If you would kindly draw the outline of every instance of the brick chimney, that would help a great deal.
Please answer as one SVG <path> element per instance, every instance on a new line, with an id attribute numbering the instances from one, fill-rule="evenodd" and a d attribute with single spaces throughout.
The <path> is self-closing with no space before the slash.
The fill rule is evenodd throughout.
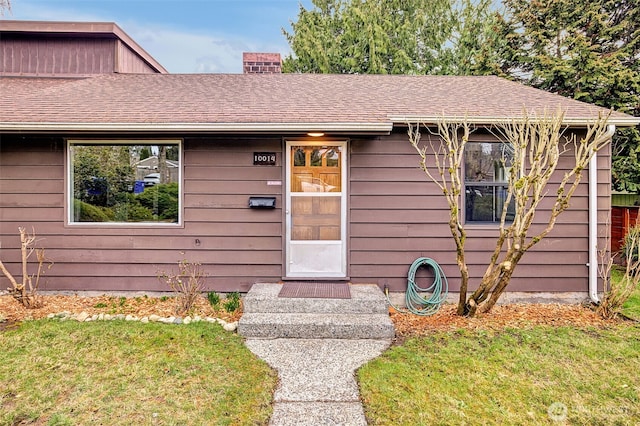
<path id="1" fill-rule="evenodd" d="M 254 73 L 255 74 L 281 73 L 281 55 L 278 53 L 251 53 L 243 52 L 243 73 L 248 74 Z"/>

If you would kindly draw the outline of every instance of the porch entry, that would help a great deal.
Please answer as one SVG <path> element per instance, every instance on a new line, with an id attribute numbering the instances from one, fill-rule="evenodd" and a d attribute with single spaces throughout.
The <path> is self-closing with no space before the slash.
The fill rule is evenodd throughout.
<path id="1" fill-rule="evenodd" d="M 286 277 L 308 278 L 333 277 L 346 277 L 346 142 L 315 142 L 287 141 L 286 146 L 287 177 L 286 182 Z"/>

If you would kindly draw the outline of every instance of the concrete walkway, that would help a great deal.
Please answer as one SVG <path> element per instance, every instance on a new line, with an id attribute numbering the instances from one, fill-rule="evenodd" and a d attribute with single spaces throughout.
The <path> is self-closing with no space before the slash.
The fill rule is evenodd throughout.
<path id="1" fill-rule="evenodd" d="M 306 339 L 294 338 L 256 339 L 248 338 L 245 343 L 252 352 L 265 361 L 278 372 L 280 382 L 274 396 L 274 411 L 270 422 L 271 426 L 298 425 L 367 425 L 360 400 L 358 387 L 355 378 L 355 370 L 368 361 L 380 355 L 390 344 L 391 340 L 357 339 Z"/>

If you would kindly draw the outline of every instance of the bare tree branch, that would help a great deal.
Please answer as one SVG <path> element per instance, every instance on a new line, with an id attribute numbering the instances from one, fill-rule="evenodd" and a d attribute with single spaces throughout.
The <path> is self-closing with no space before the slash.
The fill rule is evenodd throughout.
<path id="1" fill-rule="evenodd" d="M 466 234 L 460 215 L 462 203 L 461 196 L 464 182 L 461 177 L 461 169 L 464 158 L 464 150 L 472 128 L 466 119 L 455 122 L 440 121 L 435 131 L 429 131 L 439 139 L 434 142 L 430 139 L 428 146 L 420 147 L 419 125 L 409 125 L 409 141 L 421 157 L 420 166 L 430 180 L 436 184 L 444 194 L 450 209 L 449 225 L 456 245 L 456 258 L 462 276 L 458 314 L 473 316 L 477 310 L 485 312 L 492 308 L 506 288 L 516 267 L 524 254 L 552 231 L 559 215 L 569 208 L 569 202 L 582 179 L 582 174 L 595 154 L 612 141 L 607 133 L 609 114 L 601 115 L 587 126 L 585 133 L 578 139 L 575 134 L 568 132 L 563 111 L 559 110 L 552 114 L 545 111 L 541 117 L 525 110 L 522 116 L 499 124 L 492 130 L 509 153 L 509 159 L 502 157 L 503 164 L 508 171 L 508 186 L 506 199 L 502 209 L 496 244 L 484 274 L 476 290 L 465 300 L 468 287 L 468 270 L 465 261 L 464 246 Z M 567 158 L 570 152 L 574 154 L 569 165 L 570 169 L 562 175 L 558 183 L 552 183 L 558 176 L 557 167 L 561 158 Z M 553 206 L 545 219 L 536 218 L 542 201 L 548 199 L 554 191 Z M 530 235 L 532 225 L 541 223 L 545 224 L 543 230 Z M 513 218 L 508 215 L 510 203 L 514 206 Z M 433 166 L 428 162 L 432 158 Z M 432 171 L 434 167 L 438 176 Z"/>

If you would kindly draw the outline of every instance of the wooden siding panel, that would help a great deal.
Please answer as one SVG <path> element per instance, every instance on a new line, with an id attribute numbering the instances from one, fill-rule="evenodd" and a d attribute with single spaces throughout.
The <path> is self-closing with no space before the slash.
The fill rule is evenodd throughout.
<path id="1" fill-rule="evenodd" d="M 281 171 L 281 167 L 263 166 L 252 166 L 220 167 L 213 168 L 206 166 L 190 166 L 185 171 L 185 179 L 190 180 L 213 180 L 225 182 L 241 180 L 248 181 L 261 181 L 263 182 L 271 180 L 277 181 L 282 179 Z"/>
<path id="2" fill-rule="evenodd" d="M 184 225 L 163 227 L 138 225 L 65 224 L 65 165 L 66 147 L 61 139 L 24 136 L 12 137 L 3 135 L 0 151 L 0 235 L 3 256 L 12 272 L 19 269 L 19 250 L 18 226 L 34 227 L 48 256 L 56 263 L 47 273 L 46 290 L 132 290 L 165 291 L 169 289 L 155 278 L 159 269 L 171 270 L 183 258 L 201 263 L 210 276 L 208 287 L 220 291 L 247 290 L 253 282 L 277 282 L 282 278 L 283 238 L 282 185 L 267 185 L 267 182 L 282 180 L 282 167 L 252 166 L 253 151 L 281 152 L 281 140 L 277 138 L 250 138 L 251 143 L 235 137 L 227 141 L 221 138 L 184 140 L 184 157 L 195 159 L 201 164 L 195 166 L 185 161 L 183 173 L 183 199 Z M 248 208 L 248 198 L 253 195 L 276 195 L 278 208 L 274 210 L 252 210 Z M 221 155 L 225 149 L 231 149 L 234 155 Z"/>
<path id="3" fill-rule="evenodd" d="M 216 249 L 208 250 L 191 250 L 187 252 L 170 249 L 151 248 L 154 250 L 153 259 L 154 264 L 175 264 L 188 255 L 188 261 L 204 264 L 235 265 L 272 265 L 281 262 L 282 258 L 280 251 L 248 250 L 229 250 L 221 251 Z M 97 263 L 104 265 L 122 263 L 125 258 L 129 264 L 140 264 L 145 265 L 149 264 L 149 253 L 143 250 L 130 250 L 126 251 L 110 249 L 84 249 L 80 250 L 59 248 L 46 250 L 47 258 L 56 259 L 55 264 L 89 264 L 93 265 Z M 16 250 L 5 253 L 3 262 L 18 264 L 20 260 L 20 253 Z"/>
<path id="4" fill-rule="evenodd" d="M 0 46 L 0 53 L 4 58 L 2 71 L 9 74 L 44 75 L 96 74 L 114 72 L 114 39 L 104 39 L 69 37 L 50 38 L 46 39 L 26 38 L 18 38 L 10 36 L 4 36 Z"/>
<path id="5" fill-rule="evenodd" d="M 247 207 L 249 195 L 225 194 L 206 195 L 198 194 L 188 194 L 185 198 L 185 203 L 194 208 L 239 208 L 243 209 Z M 278 194 L 276 197 L 276 206 L 282 206 L 282 197 Z"/>
<path id="6" fill-rule="evenodd" d="M 65 146 L 61 139 L 25 136 L 3 137 L 0 152 L 0 234 L 3 256 L 7 253 L 11 270 L 19 269 L 17 226 L 34 226 L 56 265 L 48 272 L 48 289 L 83 290 L 137 290 L 160 291 L 167 289 L 155 278 L 158 268 L 171 269 L 182 257 L 201 262 L 211 276 L 207 285 L 219 291 L 247 290 L 253 282 L 278 282 L 283 274 L 284 194 L 282 144 L 280 137 L 229 137 L 185 138 L 183 180 L 184 225 L 171 227 L 64 225 Z M 349 143 L 349 275 L 354 283 L 389 284 L 392 290 L 405 290 L 408 267 L 416 257 L 429 256 L 440 262 L 449 278 L 452 292 L 457 289 L 459 278 L 449 226 L 447 205 L 439 191 L 417 167 L 417 157 L 402 131 L 388 137 L 355 139 Z M 587 177 L 586 173 L 569 210 L 561 216 L 553 232 L 521 260 L 509 291 L 587 291 Z M 467 246 L 473 286 L 482 274 L 498 233 L 495 226 L 469 225 Z M 599 218 L 605 223 L 609 204 L 608 153 L 599 157 Z M 273 210 L 250 210 L 247 205 L 249 196 L 275 195 L 277 208 Z M 277 166 L 252 166 L 253 152 L 277 152 Z M 541 213 L 534 228 L 540 230 L 544 225 Z M 544 201 L 542 210 L 550 208 L 550 201 Z M 566 161 L 557 172 L 566 170 Z"/>
<path id="7" fill-rule="evenodd" d="M 90 290 L 96 292 L 129 292 L 133 291 L 138 292 L 171 292 L 165 283 L 159 281 L 156 277 L 149 276 L 139 277 L 121 277 L 105 279 L 97 282 L 93 281 L 91 277 L 82 276 L 72 277 L 57 278 L 55 288 L 52 286 L 53 280 L 41 287 L 41 291 L 73 291 L 77 292 Z M 259 276 L 254 277 L 248 276 L 239 277 L 235 276 L 223 276 L 218 273 L 213 277 L 214 270 L 206 267 L 206 272 L 211 275 L 204 280 L 204 291 L 230 292 L 234 291 L 247 292 L 255 282 L 274 282 L 271 280 L 265 280 Z M 87 283 L 88 279 L 95 283 L 91 289 L 87 289 Z M 0 278 L 0 284 L 4 284 Z"/>
<path id="8" fill-rule="evenodd" d="M 178 254 L 177 261 L 166 263 L 132 263 L 125 261 L 118 263 L 83 263 L 79 262 L 63 263 L 55 263 L 53 267 L 47 271 L 46 277 L 52 285 L 46 287 L 52 290 L 57 288 L 64 279 L 75 277 L 84 277 L 86 281 L 85 290 L 92 290 L 100 287 L 105 288 L 112 284 L 110 279 L 145 278 L 156 279 L 158 271 L 177 271 L 177 262 L 183 258 Z M 203 267 L 214 281 L 217 276 L 240 277 L 252 276 L 261 277 L 279 277 L 281 273 L 281 265 L 256 264 L 252 262 L 243 264 L 226 264 L 204 263 Z M 14 263 L 7 266 L 10 271 L 18 272 L 19 265 Z"/>
<path id="9" fill-rule="evenodd" d="M 64 189 L 64 182 L 61 180 L 47 180 L 25 179 L 8 179 L 0 179 L 0 196 L 3 194 L 27 194 L 25 195 L 56 193 L 61 193 Z M 0 171 L 3 175 L 5 174 Z"/>
<path id="10" fill-rule="evenodd" d="M 266 181 L 236 181 L 231 184 L 227 181 L 207 180 L 185 180 L 185 191 L 192 194 L 204 194 L 215 195 L 219 194 L 238 195 L 253 195 L 257 194 L 266 195 L 277 195 L 282 193 L 282 186 L 268 185 Z"/>
<path id="11" fill-rule="evenodd" d="M 119 40 L 118 40 L 116 45 L 117 53 L 117 62 L 114 71 L 121 73 L 136 73 L 140 74 L 145 73 L 155 73 L 155 70 L 137 54 L 129 48 L 126 44 Z"/>
<path id="12" fill-rule="evenodd" d="M 415 258 L 423 256 L 431 257 L 440 263 L 450 277 L 450 284 L 453 291 L 457 290 L 459 283 L 459 273 L 455 260 L 455 248 L 448 225 L 448 207 L 440 191 L 419 168 L 419 158 L 408 142 L 406 133 L 396 132 L 388 138 L 353 140 L 351 144 L 350 171 L 350 276 L 354 282 L 387 283 L 392 290 L 405 290 L 407 269 Z M 515 274 L 509 290 L 526 291 L 587 291 L 588 233 L 588 176 L 585 172 L 581 184 L 576 191 L 569 210 L 559 217 L 555 230 L 533 250 L 525 255 Z M 497 237 L 497 226 L 467 224 L 467 259 L 471 272 L 471 287 L 481 278 Z M 599 159 L 599 211 L 606 211 L 608 203 L 608 154 L 604 153 Z M 545 225 L 544 219 L 553 203 L 552 198 L 543 201 L 533 230 L 542 230 Z M 560 162 L 556 176 L 560 176 L 570 165 L 571 159 L 567 157 Z M 481 135 L 480 140 L 491 140 L 491 135 Z"/>
<path id="13" fill-rule="evenodd" d="M 217 208 L 207 209 L 200 209 L 190 208 L 185 211 L 185 221 L 203 221 L 234 223 L 240 222 L 241 223 L 248 222 L 255 223 L 280 221 L 282 217 L 280 209 L 266 210 L 261 209 L 251 210 L 247 208 L 241 209 L 221 209 Z"/>

